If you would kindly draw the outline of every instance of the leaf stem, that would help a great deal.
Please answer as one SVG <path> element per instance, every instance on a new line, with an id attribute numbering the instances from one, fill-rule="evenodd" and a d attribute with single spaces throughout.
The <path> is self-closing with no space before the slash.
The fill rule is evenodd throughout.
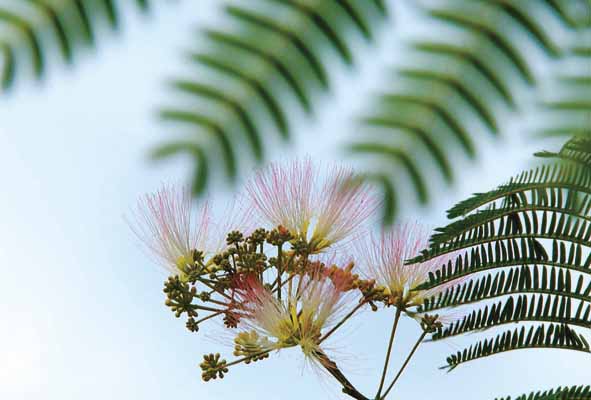
<path id="1" fill-rule="evenodd" d="M 397 308 L 395 316 L 390 337 L 387 351 L 383 369 L 379 386 L 378 391 L 376 395 L 376 399 L 380 399 L 381 394 L 384 384 L 390 358 L 394 339 L 397 328 L 398 323 L 401 315 L 401 310 L 398 306 Z"/>

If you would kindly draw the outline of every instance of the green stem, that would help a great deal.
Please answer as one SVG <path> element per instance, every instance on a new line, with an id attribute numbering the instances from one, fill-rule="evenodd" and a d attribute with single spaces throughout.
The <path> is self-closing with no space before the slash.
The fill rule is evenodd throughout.
<path id="1" fill-rule="evenodd" d="M 376 395 L 376 399 L 380 399 L 381 394 L 384 384 L 390 358 L 394 339 L 397 328 L 398 323 L 401 315 L 401 310 L 398 306 L 397 308 L 395 316 L 390 337 L 387 351 L 384 365 L 379 386 L 378 391 Z"/>
<path id="2" fill-rule="evenodd" d="M 397 381 L 410 361 L 419 346 L 422 342 L 427 333 L 427 331 L 423 331 L 423 332 L 416 343 L 406 359 L 404 363 L 398 372 L 396 376 L 385 392 L 383 397 L 379 400 L 383 400 L 394 386 Z"/>

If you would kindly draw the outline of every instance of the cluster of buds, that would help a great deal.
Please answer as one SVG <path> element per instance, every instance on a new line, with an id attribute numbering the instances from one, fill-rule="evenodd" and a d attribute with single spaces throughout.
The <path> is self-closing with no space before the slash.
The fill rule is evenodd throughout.
<path id="1" fill-rule="evenodd" d="M 428 333 L 434 333 L 443 327 L 443 325 L 438 314 L 432 315 L 426 314 L 421 316 L 420 325 L 423 330 Z"/>
<path id="2" fill-rule="evenodd" d="M 223 320 L 225 327 L 230 328 L 237 328 L 240 321 L 240 316 L 236 313 L 231 311 L 227 311 L 224 315 Z M 235 306 L 231 306 L 230 309 L 236 308 L 235 307 Z"/>
<path id="3" fill-rule="evenodd" d="M 254 362 L 268 358 L 269 354 L 268 350 L 273 348 L 273 345 L 267 337 L 261 336 L 255 331 L 253 330 L 239 333 L 234 340 L 235 345 L 233 354 L 236 356 L 246 357 L 245 365 L 251 362 Z"/>
<path id="4" fill-rule="evenodd" d="M 177 276 L 172 276 L 165 282 L 163 291 L 167 297 L 165 305 L 171 309 L 178 319 L 185 312 L 189 318 L 197 317 L 198 315 L 197 311 L 198 307 L 192 303 L 196 295 L 196 287 L 194 286 L 190 287 L 188 283 L 184 282 Z"/>
<path id="5" fill-rule="evenodd" d="M 220 359 L 220 353 L 214 354 L 203 355 L 203 361 L 200 365 L 202 372 L 202 379 L 207 382 L 212 379 L 216 379 L 218 378 L 223 379 L 226 373 L 228 372 L 227 363 L 225 359 Z"/>

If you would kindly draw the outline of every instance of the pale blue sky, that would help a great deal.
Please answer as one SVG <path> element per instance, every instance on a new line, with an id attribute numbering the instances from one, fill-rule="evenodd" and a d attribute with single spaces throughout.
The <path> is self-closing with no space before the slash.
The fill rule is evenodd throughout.
<path id="1" fill-rule="evenodd" d="M 156 189 L 163 182 L 183 181 L 189 169 L 184 160 L 153 166 L 145 157 L 153 145 L 175 134 L 155 120 L 153 110 L 167 98 L 164 80 L 182 69 L 180 51 L 198 43 L 197 36 L 188 36 L 189 29 L 218 23 L 218 1 L 189 2 L 159 6 L 153 18 L 143 19 L 131 13 L 121 36 L 105 35 L 97 58 L 87 54 L 75 69 L 53 68 L 45 85 L 20 84 L 16 93 L 0 99 L 0 177 L 3 187 L 0 203 L 0 398 L 21 400 L 134 399 L 152 400 L 185 396 L 201 400 L 258 399 L 342 398 L 336 386 L 318 379 L 306 369 L 297 350 L 287 351 L 255 365 L 235 367 L 223 381 L 202 383 L 198 366 L 203 353 L 219 351 L 230 358 L 231 349 L 215 343 L 202 334 L 191 334 L 163 305 L 162 282 L 166 276 L 143 254 L 122 218 L 142 193 Z M 448 354 L 466 342 L 461 340 L 422 347 L 395 391 L 393 398 L 486 399 L 560 385 L 590 383 L 589 358 L 585 355 L 552 351 L 543 353 L 524 351 L 467 364 L 448 375 L 438 369 Z M 330 160 L 342 159 L 334 144 L 355 133 L 355 126 L 343 116 L 362 108 L 361 94 L 377 88 L 385 73 L 379 61 L 396 60 L 397 47 L 385 40 L 388 35 L 409 34 L 412 28 L 383 30 L 377 57 L 360 41 L 360 69 L 352 71 L 335 64 L 335 94 L 324 96 L 328 103 L 314 121 L 298 120 L 297 153 Z M 416 217 L 433 226 L 444 223 L 444 210 L 474 191 L 485 191 L 528 165 L 529 155 L 540 146 L 514 133 L 495 143 L 483 136 L 481 143 L 481 162 L 474 165 L 462 160 L 461 184 L 442 192 L 437 203 L 429 210 L 409 209 L 407 216 Z M 392 312 L 383 311 L 359 317 L 335 344 L 343 353 L 343 370 L 351 372 L 351 380 L 367 393 L 376 386 Z M 406 320 L 398 337 L 394 365 L 398 365 L 418 335 L 417 327 Z M 508 132 L 519 132 L 523 124 L 509 118 Z M 219 206 L 227 200 L 222 193 L 213 196 Z M 346 85 L 350 78 L 359 79 L 354 87 Z"/>

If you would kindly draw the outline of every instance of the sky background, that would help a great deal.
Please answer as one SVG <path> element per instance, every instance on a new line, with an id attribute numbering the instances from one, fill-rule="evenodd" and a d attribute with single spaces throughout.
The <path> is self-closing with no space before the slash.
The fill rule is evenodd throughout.
<path id="1" fill-rule="evenodd" d="M 255 365 L 234 367 L 223 381 L 203 383 L 198 365 L 203 354 L 218 351 L 230 358 L 232 349 L 219 344 L 202 334 L 190 334 L 163 304 L 162 283 L 166 277 L 143 252 L 122 218 L 142 194 L 157 189 L 161 183 L 185 181 L 190 165 L 183 159 L 161 164 L 148 163 L 147 155 L 152 147 L 175 134 L 155 119 L 154 110 L 169 99 L 163 82 L 183 68 L 180 55 L 184 49 L 199 46 L 198 36 L 186 34 L 200 27 L 218 25 L 222 22 L 216 0 L 159 5 L 151 17 L 141 17 L 129 9 L 122 33 L 103 35 L 97 58 L 87 53 L 74 69 L 55 67 L 44 84 L 22 83 L 12 95 L 0 97 L 0 256 L 0 398 L 62 400 L 195 398 L 200 400 L 259 399 L 343 398 L 335 385 L 306 368 L 298 349 L 287 350 Z M 397 386 L 392 398 L 486 399 L 556 386 L 591 382 L 591 359 L 582 353 L 522 351 L 470 363 L 449 374 L 438 370 L 447 355 L 467 342 L 460 340 L 423 346 Z M 361 41 L 357 44 L 360 63 L 356 70 L 334 65 L 335 88 L 314 120 L 298 120 L 295 146 L 289 153 L 336 161 L 344 159 L 336 144 L 355 133 L 355 125 L 345 117 L 362 108 L 359 93 L 371 93 L 387 73 L 382 66 L 400 54 L 390 37 L 416 34 L 412 11 L 402 9 L 397 16 L 403 22 L 381 31 L 376 52 Z M 504 135 L 499 142 L 482 137 L 478 162 L 461 161 L 460 182 L 450 189 L 441 189 L 436 203 L 429 210 L 410 208 L 404 215 L 437 227 L 445 222 L 445 210 L 474 191 L 486 191 L 529 165 L 530 154 L 542 146 L 521 134 L 523 122 L 508 118 Z M 341 356 L 336 358 L 360 390 L 368 393 L 376 388 L 393 312 L 388 310 L 362 315 L 333 343 Z M 412 321 L 405 320 L 397 338 L 392 370 L 398 366 L 420 333 Z M 228 196 L 222 189 L 212 194 L 216 208 L 226 204 Z M 285 148 L 276 148 L 275 158 L 286 156 Z M 553 142 L 543 148 L 557 148 Z"/>

